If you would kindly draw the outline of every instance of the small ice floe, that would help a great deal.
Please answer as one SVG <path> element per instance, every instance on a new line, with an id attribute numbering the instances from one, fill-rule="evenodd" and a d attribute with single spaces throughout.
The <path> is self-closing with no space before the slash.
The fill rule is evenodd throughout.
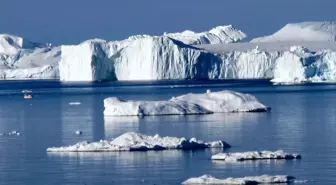
<path id="1" fill-rule="evenodd" d="M 22 90 L 22 93 L 26 94 L 31 93 L 32 93 L 32 90 Z"/>
<path id="2" fill-rule="evenodd" d="M 0 133 L 0 136 L 8 136 L 6 135 L 11 136 L 20 136 L 21 134 L 21 133 L 15 130 L 13 131 L 12 131 L 8 133 Z"/>
<path id="3" fill-rule="evenodd" d="M 240 185 L 245 185 L 264 184 L 285 183 L 287 183 L 294 182 L 295 178 L 296 177 L 284 175 L 269 176 L 271 175 L 253 176 L 238 178 L 232 178 L 218 179 L 209 175 L 204 175 L 200 177 L 191 178 L 183 182 L 182 184 L 187 185 L 192 184 L 194 185 L 199 184 L 224 185 L 228 184 L 233 185 L 235 184 Z"/>
<path id="4" fill-rule="evenodd" d="M 81 102 L 70 102 L 69 105 L 81 105 Z"/>
<path id="5" fill-rule="evenodd" d="M 301 155 L 297 154 L 291 154 L 285 153 L 281 150 L 278 151 L 273 152 L 271 151 L 260 151 L 236 153 L 220 153 L 212 156 L 211 159 L 214 160 L 237 161 L 252 160 L 277 159 L 300 159 L 301 157 Z"/>
<path id="6" fill-rule="evenodd" d="M 25 94 L 24 97 L 24 99 L 32 99 L 33 98 L 31 94 Z"/>
<path id="7" fill-rule="evenodd" d="M 125 101 L 115 97 L 106 98 L 104 101 L 104 108 L 105 106 L 104 115 L 107 116 L 142 116 L 167 115 L 180 115 L 203 114 L 207 114 L 227 112 L 265 112 L 270 110 L 270 108 L 258 101 L 257 98 L 249 94 L 245 94 L 237 92 L 231 91 L 224 91 L 212 92 L 208 89 L 207 92 L 202 94 L 195 94 L 191 93 L 180 96 L 174 97 L 170 100 L 156 101 Z"/>
<path id="8" fill-rule="evenodd" d="M 74 132 L 76 133 L 74 134 L 78 135 L 82 135 L 82 131 L 78 130 Z"/>
<path id="9" fill-rule="evenodd" d="M 178 149 L 183 150 L 194 149 L 217 148 L 227 148 L 232 147 L 224 141 L 204 142 L 195 138 L 188 139 L 184 138 L 170 137 L 162 137 L 158 135 L 152 136 L 143 135 L 138 133 L 128 132 L 110 141 L 104 140 L 97 142 L 93 142 L 91 143 L 87 141 L 80 142 L 74 145 L 67 146 L 63 147 L 54 147 L 46 149 L 49 152 L 100 152 L 117 151 L 137 151 L 160 150 Z"/>
<path id="10" fill-rule="evenodd" d="M 23 90 L 22 93 L 24 93 L 24 99 L 31 99 L 34 97 L 31 95 L 32 91 L 30 90 Z"/>

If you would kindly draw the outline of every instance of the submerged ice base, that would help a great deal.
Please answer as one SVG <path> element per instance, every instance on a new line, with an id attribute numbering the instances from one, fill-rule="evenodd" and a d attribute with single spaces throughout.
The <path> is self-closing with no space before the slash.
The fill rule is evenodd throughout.
<path id="1" fill-rule="evenodd" d="M 191 178 L 183 182 L 182 184 L 187 185 L 191 185 L 202 184 L 207 185 L 205 184 L 212 185 L 227 185 L 225 184 L 232 185 L 236 184 L 239 185 L 247 185 L 262 184 L 266 184 L 285 183 L 294 182 L 295 178 L 296 177 L 284 175 L 269 176 L 271 175 L 253 176 L 251 176 L 239 178 L 230 178 L 220 179 L 213 177 L 209 175 L 204 175 L 199 177 Z"/>
<path id="2" fill-rule="evenodd" d="M 203 114 L 207 114 L 225 112 L 259 112 L 268 111 L 270 108 L 266 106 L 261 103 L 253 96 L 249 94 L 244 94 L 236 92 L 230 91 L 226 91 L 212 92 L 208 91 L 207 93 L 201 94 L 194 94 L 190 93 L 182 96 L 174 97 L 172 99 L 164 101 L 124 101 L 114 97 L 108 98 L 104 100 L 104 108 L 105 106 L 104 115 L 107 116 L 133 116 L 166 115 L 180 115 Z"/>
<path id="3" fill-rule="evenodd" d="M 211 159 L 214 160 L 236 161 L 255 160 L 275 159 L 300 159 L 301 157 L 301 155 L 297 154 L 290 154 L 286 153 L 281 150 L 273 152 L 271 151 L 259 151 L 249 152 L 225 153 L 220 153 L 212 156 Z"/>
<path id="4" fill-rule="evenodd" d="M 128 132 L 110 141 L 103 140 L 99 142 L 91 142 L 85 141 L 78 143 L 74 145 L 63 147 L 56 147 L 48 148 L 46 152 L 101 152 L 124 151 L 137 151 L 160 150 L 178 149 L 182 150 L 193 149 L 218 148 L 227 148 L 232 147 L 224 141 L 204 142 L 195 138 L 188 139 L 184 138 L 170 137 L 162 137 L 158 135 L 152 136 L 143 135 L 138 133 Z"/>

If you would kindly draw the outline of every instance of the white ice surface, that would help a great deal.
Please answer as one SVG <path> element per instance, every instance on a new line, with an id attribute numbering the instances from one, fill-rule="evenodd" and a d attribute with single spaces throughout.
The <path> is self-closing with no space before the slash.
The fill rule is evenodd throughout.
<path id="1" fill-rule="evenodd" d="M 188 30 L 178 33 L 165 33 L 164 35 L 169 37 L 180 41 L 186 44 L 194 45 L 203 44 L 219 44 L 234 43 L 242 40 L 248 36 L 243 32 L 234 28 L 231 24 L 226 26 L 219 26 L 208 31 L 199 33 L 196 33 L 192 31 Z"/>
<path id="2" fill-rule="evenodd" d="M 293 182 L 295 178 L 295 177 L 283 175 L 270 176 L 270 175 L 255 176 L 251 176 L 239 178 L 232 178 L 220 179 L 213 177 L 209 175 L 203 175 L 203 176 L 191 178 L 183 182 L 182 184 L 187 185 L 205 184 L 214 185 L 221 185 L 232 184 L 242 185 L 265 184 L 286 183 Z"/>
<path id="3" fill-rule="evenodd" d="M 227 153 L 220 153 L 212 156 L 211 159 L 214 160 L 236 161 L 255 160 L 275 159 L 299 159 L 302 157 L 298 154 L 292 154 L 286 153 L 281 150 L 277 151 L 273 151 L 275 152 L 269 151 L 259 151 L 247 152 Z"/>
<path id="4" fill-rule="evenodd" d="M 236 92 L 230 91 L 226 91 L 212 92 L 208 91 L 207 93 L 201 94 L 192 94 L 192 93 L 172 98 L 172 99 L 164 101 L 124 101 L 114 97 L 111 97 L 104 100 L 104 108 L 105 106 L 104 115 L 107 116 L 134 116 L 157 115 L 177 115 L 200 114 L 205 114 L 223 112 L 248 112 L 267 111 L 269 108 L 261 103 L 253 96 L 249 94 L 244 94 Z"/>
<path id="5" fill-rule="evenodd" d="M 219 78 L 222 79 L 272 79 L 273 82 L 278 83 L 291 83 L 314 82 L 332 82 L 336 81 L 336 71 L 335 67 L 336 61 L 336 42 L 330 42 L 328 43 L 314 45 L 314 43 L 300 43 L 309 48 L 303 47 L 300 45 L 290 45 L 290 43 L 281 43 L 284 45 L 277 45 L 280 43 L 259 43 L 261 44 L 252 43 L 238 44 L 239 45 L 243 45 L 234 49 L 241 48 L 234 51 L 230 51 L 230 46 L 235 46 L 236 44 L 216 45 L 203 45 L 197 46 L 218 54 L 216 56 L 220 56 L 222 61 Z M 329 50 L 319 49 L 318 47 L 331 48 L 335 50 Z M 257 47 L 259 49 L 243 50 L 252 48 L 252 46 Z M 315 50 L 310 50 L 311 47 Z"/>
<path id="6" fill-rule="evenodd" d="M 0 49 L 2 52 L 2 54 L 0 50 L 0 78 L 7 79 L 27 79 L 31 78 L 44 79 L 52 79 L 59 78 L 59 74 L 58 63 L 60 59 L 61 53 L 61 47 L 52 47 L 48 45 L 39 44 L 31 42 L 19 37 L 5 35 L 0 35 Z"/>
<path id="7" fill-rule="evenodd" d="M 288 24 L 278 31 L 272 35 L 253 39 L 251 42 L 286 42 L 291 41 L 289 42 L 296 41 L 317 41 L 321 42 L 330 41 L 335 42 L 336 40 L 336 22 L 302 22 L 300 23 L 294 23 Z"/>
<path id="8" fill-rule="evenodd" d="M 85 141 L 78 143 L 74 145 L 62 147 L 54 147 L 46 149 L 49 152 L 97 152 L 120 151 L 138 151 L 157 150 L 180 149 L 193 149 L 216 148 L 227 148 L 231 146 L 223 141 L 204 142 L 195 138 L 188 139 L 184 138 L 170 137 L 162 137 L 158 135 L 152 136 L 143 135 L 138 133 L 128 132 L 116 138 L 111 141 L 103 140 L 99 142 L 91 142 Z"/>

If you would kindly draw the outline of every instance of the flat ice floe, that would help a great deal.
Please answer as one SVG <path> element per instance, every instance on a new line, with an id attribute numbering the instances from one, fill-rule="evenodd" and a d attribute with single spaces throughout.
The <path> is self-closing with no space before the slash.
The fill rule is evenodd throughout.
<path id="1" fill-rule="evenodd" d="M 301 155 L 297 154 L 290 154 L 286 153 L 281 150 L 278 151 L 273 152 L 271 151 L 260 151 L 236 153 L 220 153 L 212 156 L 211 159 L 214 160 L 237 161 L 254 160 L 276 159 L 300 159 L 301 157 Z"/>
<path id="2" fill-rule="evenodd" d="M 204 184 L 219 185 L 224 184 L 222 185 L 229 184 L 249 185 L 256 184 L 266 184 L 285 183 L 294 182 L 295 177 L 291 176 L 281 175 L 272 176 L 268 175 L 257 176 L 253 176 L 238 178 L 234 178 L 218 179 L 209 175 L 202 175 L 204 176 L 193 178 L 191 178 L 183 182 L 182 184 L 188 185 L 197 184 Z"/>
<path id="3" fill-rule="evenodd" d="M 74 145 L 67 146 L 63 147 L 54 147 L 46 149 L 49 152 L 101 152 L 124 151 L 137 151 L 160 150 L 179 149 L 183 150 L 192 149 L 218 148 L 227 148 L 232 147 L 224 141 L 204 142 L 195 138 L 188 139 L 184 138 L 170 137 L 162 137 L 158 135 L 152 136 L 143 135 L 138 133 L 128 132 L 112 140 L 113 141 L 102 140 L 98 142 L 93 142 L 91 143 L 87 141 L 80 142 Z"/>
<path id="4" fill-rule="evenodd" d="M 206 114 L 224 112 L 257 112 L 268 111 L 269 107 L 266 106 L 261 103 L 253 96 L 249 94 L 244 94 L 236 92 L 230 91 L 226 91 L 210 92 L 208 89 L 207 93 L 201 94 L 195 94 L 191 93 L 173 98 L 169 100 L 163 101 L 124 101 L 119 99 L 115 97 L 111 97 L 104 100 L 104 108 L 105 106 L 104 115 L 107 116 L 135 116 L 158 115 L 179 115 L 202 114 Z"/>

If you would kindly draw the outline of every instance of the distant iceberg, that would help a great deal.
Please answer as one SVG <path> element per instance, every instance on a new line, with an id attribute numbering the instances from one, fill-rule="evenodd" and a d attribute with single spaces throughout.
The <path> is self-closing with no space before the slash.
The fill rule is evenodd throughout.
<path id="1" fill-rule="evenodd" d="M 61 57 L 61 47 L 53 47 L 47 44 L 43 44 L 37 43 L 32 42 L 20 37 L 10 35 L 2 34 L 0 37 L 0 78 L 7 79 L 28 79 L 32 78 L 41 79 L 55 79 L 59 78 L 59 72 L 58 63 Z"/>
<path id="2" fill-rule="evenodd" d="M 281 150 L 273 152 L 271 151 L 263 151 L 245 152 L 239 153 L 241 152 L 235 153 L 220 153 L 212 156 L 211 159 L 214 160 L 236 161 L 255 160 L 275 159 L 300 159 L 301 157 L 301 155 L 297 154 L 290 154 L 286 153 Z"/>
<path id="3" fill-rule="evenodd" d="M 105 106 L 104 115 L 107 116 L 137 116 L 160 115 L 179 115 L 202 114 L 206 114 L 222 112 L 259 112 L 268 111 L 270 108 L 264 105 L 257 100 L 254 96 L 231 91 L 226 91 L 212 92 L 208 91 L 207 93 L 203 94 L 192 94 L 192 93 L 176 97 L 166 101 L 124 101 L 114 97 L 108 98 L 104 100 L 104 108 Z"/>
<path id="4" fill-rule="evenodd" d="M 162 137 L 158 135 L 152 136 L 143 135 L 138 133 L 128 132 L 110 141 L 103 140 L 99 142 L 91 142 L 85 141 L 78 143 L 74 145 L 62 147 L 56 147 L 48 148 L 46 152 L 100 152 L 123 151 L 136 151 L 159 150 L 163 150 L 178 149 L 182 150 L 191 149 L 220 148 L 228 148 L 231 146 L 223 141 L 205 142 L 198 140 L 195 138 L 188 139 L 184 138 L 170 137 Z"/>
<path id="5" fill-rule="evenodd" d="M 199 177 L 191 178 L 183 182 L 182 183 L 182 184 L 187 185 L 193 185 L 200 184 L 207 185 L 205 184 L 214 185 L 240 185 L 244 185 L 265 184 L 286 183 L 294 182 L 295 178 L 295 177 L 291 176 L 281 175 L 272 176 L 268 175 L 256 176 L 251 176 L 239 178 L 232 178 L 220 179 L 213 177 L 209 175 L 204 175 Z"/>
<path id="6" fill-rule="evenodd" d="M 288 24 L 278 31 L 272 35 L 268 36 L 261 37 L 253 39 L 251 42 L 289 42 L 298 41 L 313 42 L 311 41 L 318 42 L 336 42 L 336 22 L 303 22 L 299 23 L 294 23 Z"/>
<path id="7" fill-rule="evenodd" d="M 153 80 L 176 80 L 199 79 L 206 80 L 229 79 L 269 79 L 273 82 L 283 84 L 313 82 L 336 82 L 336 22 L 304 22 L 289 24 L 273 35 L 254 39 L 247 43 L 236 43 L 246 38 L 245 33 L 230 26 L 219 26 L 208 31 L 197 33 L 189 30 L 179 33 L 166 33 L 160 36 L 136 35 L 120 41 L 107 41 L 99 39 L 88 40 L 76 45 L 51 46 L 50 44 L 43 44 L 35 43 L 19 37 L 8 35 L 0 35 L 0 78 L 5 79 L 59 79 L 63 81 L 92 81 L 109 80 L 116 81 Z"/>

